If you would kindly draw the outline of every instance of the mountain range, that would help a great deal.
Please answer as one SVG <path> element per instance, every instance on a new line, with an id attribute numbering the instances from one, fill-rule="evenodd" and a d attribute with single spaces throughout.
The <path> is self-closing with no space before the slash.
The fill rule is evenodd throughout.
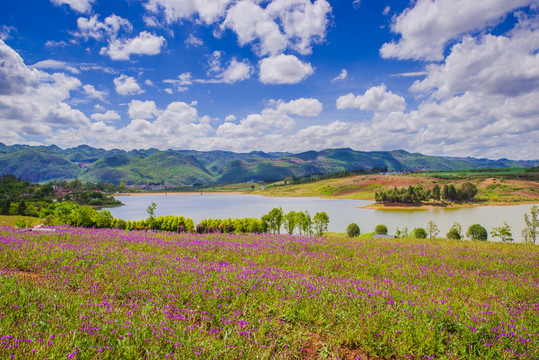
<path id="1" fill-rule="evenodd" d="M 169 150 L 145 149 L 128 151 L 116 149 L 106 150 L 85 145 L 64 149 L 54 145 L 49 146 L 7 145 L 0 143 L 0 174 L 10 174 L 34 182 L 46 182 L 56 180 L 69 180 L 77 178 L 82 181 L 135 184 L 189 185 L 281 180 L 287 177 L 332 173 L 342 171 L 378 168 L 386 168 L 390 171 L 446 170 L 463 169 L 525 167 L 539 166 L 539 160 L 529 160 L 525 161 L 502 159 L 497 160 L 432 156 L 408 152 L 403 150 L 363 152 L 346 148 L 304 152 L 299 154 L 254 152 L 240 153 L 220 151 Z"/>

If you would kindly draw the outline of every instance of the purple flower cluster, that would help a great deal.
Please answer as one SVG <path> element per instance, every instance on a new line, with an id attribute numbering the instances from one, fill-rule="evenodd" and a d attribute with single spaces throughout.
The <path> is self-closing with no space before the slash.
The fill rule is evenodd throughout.
<path id="1" fill-rule="evenodd" d="M 345 358 L 358 351 L 381 357 L 470 359 L 539 358 L 539 251 L 523 245 L 394 239 L 343 241 L 334 239 L 281 235 L 173 234 L 57 227 L 54 232 L 23 232 L 8 228 L 0 229 L 0 282 L 3 295 L 0 304 L 0 358 L 66 358 L 71 359 L 116 358 L 178 359 L 191 358 L 282 358 L 301 357 L 308 353 Z M 315 347 L 306 348 L 305 343 L 313 332 L 320 339 Z"/>

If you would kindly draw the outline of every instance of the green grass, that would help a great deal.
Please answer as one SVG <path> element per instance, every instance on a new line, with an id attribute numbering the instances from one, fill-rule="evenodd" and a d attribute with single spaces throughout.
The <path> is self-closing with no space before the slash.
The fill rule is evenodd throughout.
<path id="1" fill-rule="evenodd" d="M 33 226 L 39 224 L 41 220 L 37 218 L 33 217 L 22 216 L 0 215 L 0 226 L 8 226 L 15 227 L 18 220 L 23 219 L 28 223 L 32 225 Z"/>

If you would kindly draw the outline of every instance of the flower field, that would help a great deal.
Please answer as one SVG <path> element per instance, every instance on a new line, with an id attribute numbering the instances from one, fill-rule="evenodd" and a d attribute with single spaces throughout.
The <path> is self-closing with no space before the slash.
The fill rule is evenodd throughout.
<path id="1" fill-rule="evenodd" d="M 0 359 L 369 359 L 539 359 L 539 247 L 531 245 L 441 240 L 328 238 L 270 235 L 177 234 L 59 227 L 53 231 L 33 232 L 5 227 L 0 229 Z"/>

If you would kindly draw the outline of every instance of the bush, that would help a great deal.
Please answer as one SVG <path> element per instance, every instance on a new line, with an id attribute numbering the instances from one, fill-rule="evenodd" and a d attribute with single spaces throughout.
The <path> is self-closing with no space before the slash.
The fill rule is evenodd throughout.
<path id="1" fill-rule="evenodd" d="M 347 236 L 350 237 L 356 237 L 360 235 L 360 230 L 359 226 L 355 223 L 350 223 L 352 224 L 349 224 L 346 230 Z"/>
<path id="2" fill-rule="evenodd" d="M 461 240 L 461 236 L 458 230 L 452 228 L 446 235 L 447 239 Z"/>
<path id="3" fill-rule="evenodd" d="M 125 220 L 121 219 L 117 219 L 114 226 L 116 229 L 125 230 L 127 224 Z"/>
<path id="4" fill-rule="evenodd" d="M 478 224 L 475 224 L 470 226 L 466 234 L 471 240 L 475 240 L 486 241 L 488 236 L 488 234 L 485 228 Z"/>
<path id="5" fill-rule="evenodd" d="M 386 235 L 388 234 L 388 230 L 386 226 L 382 224 L 375 226 L 375 234 Z"/>
<path id="6" fill-rule="evenodd" d="M 427 231 L 423 228 L 414 228 L 411 235 L 414 238 L 424 239 L 427 238 Z"/>

